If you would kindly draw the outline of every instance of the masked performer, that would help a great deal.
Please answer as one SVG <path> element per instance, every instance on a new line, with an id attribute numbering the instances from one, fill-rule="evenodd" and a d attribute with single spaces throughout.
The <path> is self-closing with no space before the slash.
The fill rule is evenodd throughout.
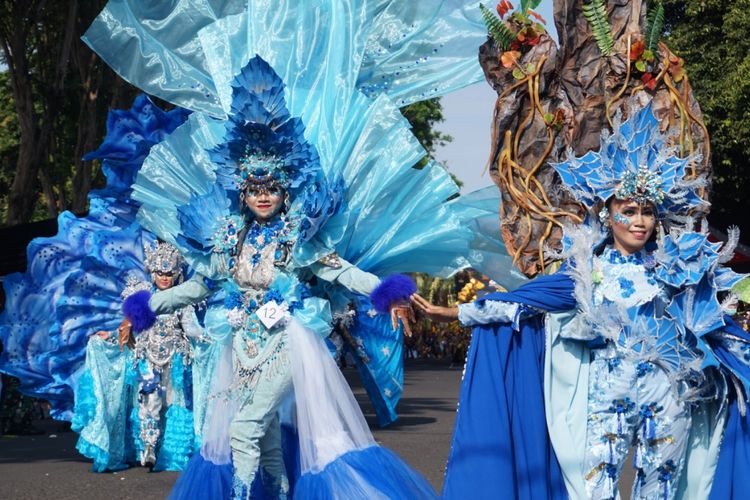
<path id="1" fill-rule="evenodd" d="M 733 256 L 733 245 L 710 243 L 705 229 L 697 232 L 688 211 L 705 203 L 695 193 L 706 181 L 686 178 L 688 158 L 678 158 L 663 136 L 649 106 L 637 111 L 602 139 L 600 151 L 554 165 L 566 186 L 593 213 L 587 225 L 566 229 L 563 269 L 555 275 L 540 277 L 511 293 L 495 294 L 457 308 L 437 308 L 417 295 L 412 300 L 422 311 L 436 319 L 457 319 L 474 330 L 463 383 L 444 493 L 446 498 L 495 498 L 499 495 L 520 498 L 619 498 L 618 483 L 628 452 L 632 449 L 635 474 L 632 497 L 648 499 L 704 498 L 725 488 L 725 479 L 714 480 L 721 444 L 722 462 L 734 461 L 735 438 L 720 441 L 727 419 L 746 398 L 748 363 L 739 353 L 747 351 L 748 337 L 724 315 L 734 302 L 729 291 L 742 277 L 719 265 Z M 476 482 L 477 476 L 493 479 Z"/>
<path id="2" fill-rule="evenodd" d="M 192 375 L 193 343 L 207 340 L 191 305 L 171 314 L 159 316 L 153 325 L 133 339 L 115 332 L 100 331 L 89 341 L 86 366 L 79 382 L 73 428 L 80 433 L 78 448 L 84 455 L 94 460 L 94 471 L 123 469 L 129 461 L 137 461 L 153 470 L 182 470 L 196 446 L 193 417 L 194 396 Z M 158 242 L 152 247 L 146 246 L 144 267 L 151 279 L 145 282 L 132 274 L 122 294 L 123 299 L 141 290 L 165 290 L 182 281 L 184 262 L 176 248 L 166 243 Z"/>

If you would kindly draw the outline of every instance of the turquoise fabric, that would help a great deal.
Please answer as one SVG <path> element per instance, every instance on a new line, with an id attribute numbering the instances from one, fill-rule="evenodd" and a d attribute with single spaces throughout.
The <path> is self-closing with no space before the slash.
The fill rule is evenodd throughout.
<path id="1" fill-rule="evenodd" d="M 94 461 L 93 470 L 97 472 L 127 468 L 127 422 L 129 402 L 132 397 L 132 388 L 126 381 L 126 371 L 132 367 L 132 353 L 127 349 L 121 352 L 115 344 L 106 342 L 96 337 L 92 337 L 87 345 L 86 354 L 86 365 L 75 396 L 76 405 L 72 428 L 80 434 L 77 447 L 82 454 Z"/>
<path id="2" fill-rule="evenodd" d="M 308 0 L 304 2 L 293 0 L 244 2 L 239 0 L 197 0 L 189 2 L 153 2 L 145 0 L 112 0 L 95 20 L 83 38 L 119 75 L 146 92 L 188 109 L 221 116 L 227 111 L 228 82 L 253 55 L 258 54 L 280 71 L 283 66 L 298 76 L 282 75 L 291 87 L 298 89 L 291 114 L 308 118 L 294 106 L 317 107 L 307 96 L 324 94 L 348 96 L 345 87 L 357 87 L 371 95 L 384 92 L 401 105 L 440 95 L 484 78 L 476 57 L 477 48 L 487 39 L 477 2 L 450 0 L 430 2 L 406 2 L 399 0 Z M 347 75 L 333 86 L 334 78 L 320 78 L 319 73 L 296 71 L 301 67 L 325 69 L 331 77 Z M 334 109 L 319 116 L 331 124 L 340 123 Z"/>
<path id="3" fill-rule="evenodd" d="M 72 429 L 80 434 L 77 449 L 85 456 L 93 461 L 93 471 L 100 472 L 126 469 L 129 463 L 138 462 L 143 446 L 140 435 L 140 422 L 138 414 L 138 373 L 149 371 L 144 360 L 135 363 L 132 352 L 127 348 L 121 352 L 116 344 L 92 336 L 87 347 L 85 367 L 79 381 L 75 397 L 75 405 Z M 162 435 L 157 451 L 157 462 L 153 470 L 179 471 L 183 469 L 192 454 L 200 446 L 200 434 L 205 416 L 210 379 L 215 363 L 217 348 L 210 343 L 195 343 L 193 364 L 185 365 L 180 354 L 173 358 L 171 369 L 166 373 L 171 379 L 171 404 L 162 415 Z M 194 369 L 200 379 L 194 377 Z"/>

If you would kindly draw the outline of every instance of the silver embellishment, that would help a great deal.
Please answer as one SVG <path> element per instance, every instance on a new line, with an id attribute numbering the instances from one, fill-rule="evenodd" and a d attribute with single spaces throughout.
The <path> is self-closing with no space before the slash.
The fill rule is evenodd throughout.
<path id="1" fill-rule="evenodd" d="M 332 252 L 318 260 L 318 263 L 331 268 L 338 269 L 342 267 L 342 263 L 340 258 L 336 252 Z"/>

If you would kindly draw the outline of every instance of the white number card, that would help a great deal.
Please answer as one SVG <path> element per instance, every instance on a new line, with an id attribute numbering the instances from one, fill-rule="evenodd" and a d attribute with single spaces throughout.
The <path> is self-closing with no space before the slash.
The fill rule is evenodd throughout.
<path id="1" fill-rule="evenodd" d="M 286 309 L 273 301 L 269 301 L 256 311 L 256 315 L 267 329 L 270 329 L 286 316 Z"/>

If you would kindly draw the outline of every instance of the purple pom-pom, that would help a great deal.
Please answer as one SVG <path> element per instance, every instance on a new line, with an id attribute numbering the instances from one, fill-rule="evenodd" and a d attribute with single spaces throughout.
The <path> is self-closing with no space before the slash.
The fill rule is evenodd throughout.
<path id="1" fill-rule="evenodd" d="M 156 314 L 151 309 L 149 305 L 149 301 L 151 297 L 151 293 L 145 289 L 132 294 L 125 299 L 122 309 L 125 316 L 131 321 L 134 332 L 141 332 L 151 327 L 156 322 Z"/>
<path id="2" fill-rule="evenodd" d="M 384 279 L 372 292 L 370 298 L 376 310 L 381 313 L 387 313 L 390 306 L 394 303 L 408 301 L 410 296 L 417 292 L 417 286 L 413 279 L 408 276 L 401 274 L 395 274 Z"/>

